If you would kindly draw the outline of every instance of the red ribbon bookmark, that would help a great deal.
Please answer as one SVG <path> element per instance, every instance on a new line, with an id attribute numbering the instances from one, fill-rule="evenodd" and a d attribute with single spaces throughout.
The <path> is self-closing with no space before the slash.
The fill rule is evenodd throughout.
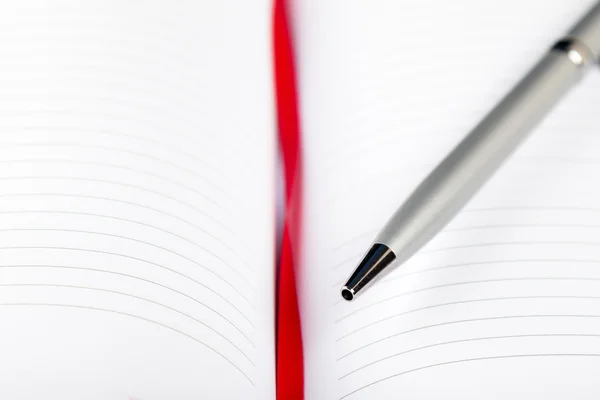
<path id="1" fill-rule="evenodd" d="M 299 260 L 301 226 L 302 177 L 299 120 L 293 50 L 285 0 L 274 0 L 273 25 L 273 40 L 275 85 L 279 138 L 284 170 L 285 186 L 284 223 L 277 280 L 276 305 L 276 392 L 278 400 L 298 400 L 303 398 L 303 365 L 301 331 L 294 268 L 298 266 Z"/>

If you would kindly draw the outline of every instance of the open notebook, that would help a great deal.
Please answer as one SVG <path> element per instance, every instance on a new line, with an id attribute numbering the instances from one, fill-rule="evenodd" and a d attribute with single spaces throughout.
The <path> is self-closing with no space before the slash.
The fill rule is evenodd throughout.
<path id="1" fill-rule="evenodd" d="M 307 399 L 510 399 L 597 399 L 600 395 L 600 191 L 595 183 L 600 180 L 600 70 L 589 74 L 455 220 L 413 259 L 350 304 L 341 299 L 338 291 L 380 228 L 402 200 L 547 49 L 594 2 L 586 0 L 517 0 L 495 1 L 460 0 L 340 1 L 296 0 L 293 12 L 298 61 L 305 161 L 305 243 L 299 297 L 302 319 Z"/>
<path id="2" fill-rule="evenodd" d="M 26 0 L 0 4 L 0 399 L 121 399 L 125 400 L 274 398 L 275 121 L 272 74 L 270 1 L 95 2 Z M 600 72 L 590 74 L 553 113 L 494 179 L 436 239 L 402 268 L 351 304 L 340 301 L 339 288 L 380 226 L 415 185 L 590 4 L 592 0 L 508 0 L 501 2 L 422 0 L 294 0 L 291 11 L 297 53 L 305 175 L 303 247 L 298 275 L 307 399 L 459 398 L 598 398 L 600 389 L 600 193 L 595 184 L 600 176 L 600 120 L 596 116 L 600 95 Z"/>
<path id="3" fill-rule="evenodd" d="M 3 2 L 0 6 L 0 363 L 0 399 L 126 399 L 271 398 L 274 390 L 274 173 L 275 148 L 271 45 L 271 2 L 119 1 L 27 1 Z"/>

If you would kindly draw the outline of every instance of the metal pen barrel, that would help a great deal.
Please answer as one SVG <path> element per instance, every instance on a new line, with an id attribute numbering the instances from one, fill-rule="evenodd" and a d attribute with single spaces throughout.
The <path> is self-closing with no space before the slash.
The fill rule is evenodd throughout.
<path id="1" fill-rule="evenodd" d="M 512 89 L 427 177 L 397 211 L 376 238 L 375 243 L 351 276 L 342 290 L 342 296 L 350 301 L 367 283 L 390 272 L 392 264 L 398 265 L 404 262 L 429 241 L 454 217 L 546 115 L 580 79 L 588 67 L 598 62 L 600 51 L 600 1 L 570 32 L 564 39 L 559 40 L 516 86 Z"/>

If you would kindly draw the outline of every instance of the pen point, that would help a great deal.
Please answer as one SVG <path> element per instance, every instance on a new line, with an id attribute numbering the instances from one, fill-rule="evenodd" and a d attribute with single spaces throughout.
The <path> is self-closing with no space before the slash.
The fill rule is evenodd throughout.
<path id="1" fill-rule="evenodd" d="M 342 288 L 341 293 L 342 297 L 348 301 L 352 301 L 365 286 L 375 278 L 397 258 L 394 253 L 387 245 L 380 243 L 375 243 L 367 253 Z"/>
<path id="2" fill-rule="evenodd" d="M 341 291 L 341 294 L 344 299 L 348 301 L 352 301 L 354 299 L 354 295 L 353 291 L 344 286 Z"/>

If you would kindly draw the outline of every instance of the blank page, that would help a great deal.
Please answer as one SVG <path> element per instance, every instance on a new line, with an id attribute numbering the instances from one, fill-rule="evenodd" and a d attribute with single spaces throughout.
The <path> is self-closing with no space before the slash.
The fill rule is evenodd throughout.
<path id="1" fill-rule="evenodd" d="M 597 113 L 600 102 L 600 71 L 594 70 L 572 91 L 492 180 L 440 234 L 407 263 L 351 303 L 342 300 L 338 291 L 387 219 L 430 170 L 457 143 L 593 2 L 588 0 L 512 0 L 489 3 L 475 0 L 328 1 L 296 1 L 294 12 L 300 76 L 300 87 L 306 173 L 306 231 L 300 290 L 308 399 L 437 399 L 446 397 L 468 399 L 561 398 L 597 399 L 600 395 L 600 193 L 596 183 L 600 175 L 600 120 Z"/>
<path id="2" fill-rule="evenodd" d="M 116 1 L 4 1 L 0 7 L 0 348 L 0 399 L 125 399 L 272 398 L 274 393 L 273 213 L 274 137 L 270 45 L 270 2 Z"/>

